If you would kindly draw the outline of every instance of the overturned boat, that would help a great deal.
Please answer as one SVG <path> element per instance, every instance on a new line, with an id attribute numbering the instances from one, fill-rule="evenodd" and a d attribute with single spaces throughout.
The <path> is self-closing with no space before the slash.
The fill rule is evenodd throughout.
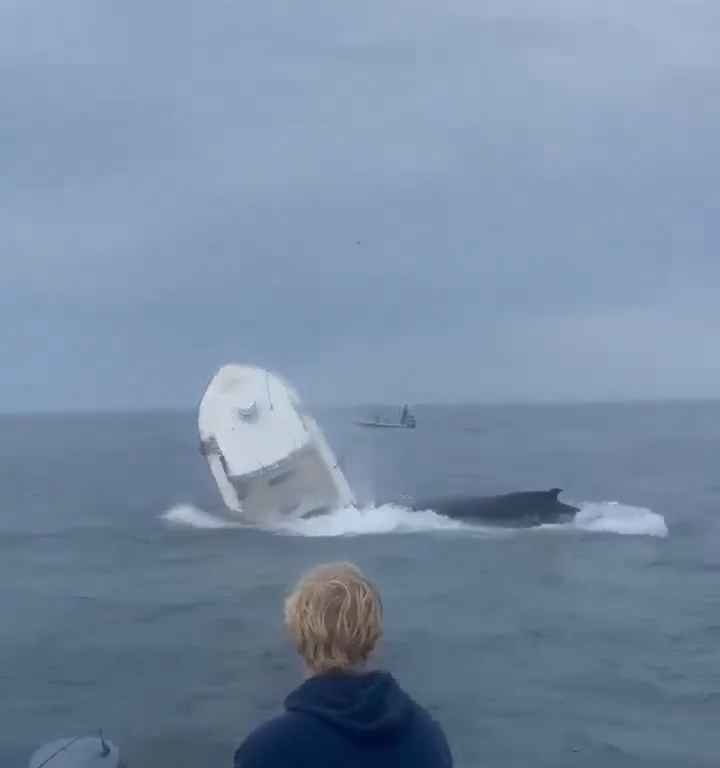
<path id="1" fill-rule="evenodd" d="M 336 458 L 317 423 L 303 406 L 297 393 L 279 376 L 258 367 L 239 365 L 226 365 L 219 370 L 210 382 L 200 404 L 198 418 L 201 448 L 226 507 L 234 514 L 250 522 L 282 520 L 316 515 L 356 503 L 355 499 Z"/>

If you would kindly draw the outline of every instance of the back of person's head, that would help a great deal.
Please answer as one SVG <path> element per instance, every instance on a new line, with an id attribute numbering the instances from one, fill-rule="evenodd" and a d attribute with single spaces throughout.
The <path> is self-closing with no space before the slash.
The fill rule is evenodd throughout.
<path id="1" fill-rule="evenodd" d="M 379 594 L 373 585 L 355 565 L 348 563 L 333 563 L 319 566 L 302 577 L 285 603 L 285 620 L 297 648 L 311 673 L 316 674 L 332 671 L 352 670 L 364 664 L 374 649 L 382 633 L 383 608 Z"/>

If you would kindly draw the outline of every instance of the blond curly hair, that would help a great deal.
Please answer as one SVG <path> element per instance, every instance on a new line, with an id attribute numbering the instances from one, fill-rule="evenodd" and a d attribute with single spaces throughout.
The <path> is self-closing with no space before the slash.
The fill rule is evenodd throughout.
<path id="1" fill-rule="evenodd" d="M 331 563 L 316 567 L 302 577 L 285 602 L 285 621 L 298 651 L 312 674 L 353 669 L 365 663 L 382 635 L 383 608 L 379 593 L 358 567 L 350 563 Z"/>

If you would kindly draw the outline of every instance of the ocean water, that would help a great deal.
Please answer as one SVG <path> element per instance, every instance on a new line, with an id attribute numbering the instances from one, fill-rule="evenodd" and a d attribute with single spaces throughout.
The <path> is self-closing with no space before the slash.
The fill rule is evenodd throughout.
<path id="1" fill-rule="evenodd" d="M 386 635 L 378 659 L 443 723 L 459 767 L 666 766 L 718 766 L 720 752 L 720 403 L 630 405 L 420 408 L 416 431 L 364 431 L 351 426 L 351 412 L 335 411 L 318 414 L 362 501 L 358 508 L 271 531 L 228 524 L 198 447 L 193 413 L 0 416 L 0 766 L 24 766 L 33 748 L 46 740 L 105 728 L 132 768 L 230 765 L 234 746 L 252 727 L 279 710 L 284 695 L 301 680 L 301 669 L 281 629 L 281 605 L 286 590 L 304 569 L 322 560 L 354 559 L 379 583 L 386 607 Z M 556 487 L 582 508 L 576 523 L 523 531 L 461 525 L 429 510 L 414 514 L 402 505 L 410 497 L 459 492 L 490 493 Z"/>

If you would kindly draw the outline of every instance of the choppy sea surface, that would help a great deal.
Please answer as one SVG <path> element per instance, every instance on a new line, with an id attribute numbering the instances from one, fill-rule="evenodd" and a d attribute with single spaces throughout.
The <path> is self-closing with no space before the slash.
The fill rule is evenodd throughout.
<path id="1" fill-rule="evenodd" d="M 589 766 L 716 767 L 720 757 L 720 403 L 419 408 L 417 430 L 364 430 L 353 427 L 350 410 L 318 413 L 362 503 L 357 507 L 270 531 L 228 523 L 198 447 L 194 413 L 1 416 L 0 431 L 0 766 L 24 766 L 35 747 L 53 738 L 104 729 L 132 768 L 231 765 L 233 747 L 252 727 L 279 710 L 285 694 L 301 680 L 301 669 L 282 631 L 281 608 L 284 594 L 301 571 L 320 560 L 353 559 L 375 579 L 383 592 L 387 632 L 378 660 L 443 723 L 459 766 L 483 768 Z M 582 510 L 574 523 L 524 531 L 458 524 L 431 511 L 412 512 L 403 505 L 413 497 L 558 488 Z"/>

